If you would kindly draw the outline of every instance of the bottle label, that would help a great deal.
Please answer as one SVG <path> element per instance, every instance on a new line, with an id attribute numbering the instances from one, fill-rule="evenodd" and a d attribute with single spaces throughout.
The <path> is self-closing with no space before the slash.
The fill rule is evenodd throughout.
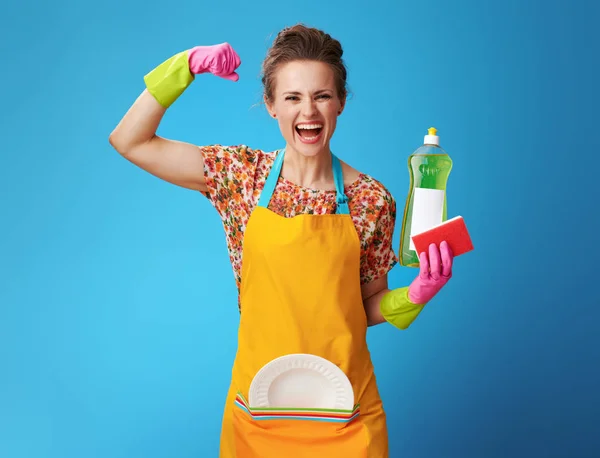
<path id="1" fill-rule="evenodd" d="M 410 237 L 414 236 L 442 223 L 445 191 L 441 190 L 424 188 L 415 188 L 414 193 Z M 415 247 L 411 237 L 410 241 L 410 250 L 414 251 Z"/>

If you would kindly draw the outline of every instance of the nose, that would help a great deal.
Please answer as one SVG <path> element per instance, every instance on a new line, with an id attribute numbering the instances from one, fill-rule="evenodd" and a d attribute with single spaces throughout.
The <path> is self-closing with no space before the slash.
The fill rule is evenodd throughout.
<path id="1" fill-rule="evenodd" d="M 315 116 L 317 113 L 317 108 L 316 103 L 312 98 L 308 98 L 303 102 L 302 109 L 302 113 L 304 117 L 309 118 Z"/>

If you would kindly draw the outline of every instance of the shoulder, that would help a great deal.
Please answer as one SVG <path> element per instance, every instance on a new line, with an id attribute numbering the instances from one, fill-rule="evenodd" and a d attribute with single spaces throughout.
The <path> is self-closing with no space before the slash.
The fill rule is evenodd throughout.
<path id="1" fill-rule="evenodd" d="M 203 155 L 212 158 L 221 162 L 225 161 L 230 162 L 235 162 L 251 166 L 255 165 L 262 161 L 272 162 L 277 151 L 265 151 L 261 149 L 255 149 L 245 145 L 230 145 L 214 144 L 199 147 Z"/>
<path id="2" fill-rule="evenodd" d="M 356 197 L 369 197 L 368 201 L 375 203 L 375 200 L 390 204 L 395 202 L 391 193 L 382 182 L 373 177 L 354 168 L 345 162 L 341 161 L 344 177 L 344 182 L 349 192 L 353 194 Z"/>
<path id="3" fill-rule="evenodd" d="M 363 174 L 359 171 L 345 162 L 340 160 L 341 165 L 344 178 L 344 182 L 345 186 L 350 186 L 362 177 Z"/>
<path id="4" fill-rule="evenodd" d="M 347 189 L 348 197 L 357 204 L 371 209 L 371 211 L 384 208 L 391 211 L 395 211 L 396 204 L 393 195 L 383 183 L 370 175 L 358 171 L 354 174 L 350 175 L 352 182 L 348 184 Z"/>
<path id="5" fill-rule="evenodd" d="M 220 200 L 226 202 L 233 200 L 252 200 L 256 190 L 262 186 L 267 175 L 272 166 L 276 152 L 268 152 L 261 149 L 255 149 L 245 145 L 238 145 L 228 146 L 220 144 L 199 146 L 203 159 L 203 166 L 206 185 L 208 189 L 205 194 L 213 200 Z"/>
<path id="6" fill-rule="evenodd" d="M 387 187 L 378 180 L 367 174 L 362 173 L 356 181 L 348 188 L 347 192 L 351 213 L 358 227 L 362 232 L 364 236 L 369 236 L 379 232 L 390 233 L 394 231 L 397 212 L 395 199 Z"/>
<path id="7" fill-rule="evenodd" d="M 258 178 L 269 170 L 273 163 L 276 155 L 276 151 L 265 151 L 261 149 L 252 148 L 246 145 L 230 145 L 213 144 L 215 145 L 199 146 L 200 150 L 203 157 L 205 173 L 208 178 L 226 177 L 246 180 Z"/>
<path id="8" fill-rule="evenodd" d="M 388 203 L 391 203 L 395 201 L 393 195 L 385 185 L 381 182 L 375 178 L 367 174 L 361 174 L 356 182 L 356 186 L 355 193 L 360 194 L 368 194 L 381 200 Z"/>

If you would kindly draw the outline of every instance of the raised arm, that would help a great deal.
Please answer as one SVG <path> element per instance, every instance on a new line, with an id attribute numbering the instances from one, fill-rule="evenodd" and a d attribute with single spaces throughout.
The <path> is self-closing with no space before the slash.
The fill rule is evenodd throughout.
<path id="1" fill-rule="evenodd" d="M 205 191 L 202 156 L 198 147 L 188 143 L 163 138 L 155 135 L 166 109 L 145 89 L 125 115 L 110 135 L 109 140 L 111 144 L 123 157 L 144 170 L 166 181 L 185 188 L 201 191 Z"/>
<path id="2" fill-rule="evenodd" d="M 197 74 L 209 72 L 232 81 L 237 81 L 240 77 L 234 72 L 241 63 L 239 57 L 228 43 L 211 46 L 199 46 L 177 54 L 164 62 L 144 77 L 146 88 L 129 109 L 109 137 L 110 144 L 124 157 L 142 169 L 166 181 L 185 188 L 201 191 L 206 191 L 203 172 L 203 159 L 199 148 L 191 144 L 157 136 L 156 131 L 166 111 L 191 83 Z"/>

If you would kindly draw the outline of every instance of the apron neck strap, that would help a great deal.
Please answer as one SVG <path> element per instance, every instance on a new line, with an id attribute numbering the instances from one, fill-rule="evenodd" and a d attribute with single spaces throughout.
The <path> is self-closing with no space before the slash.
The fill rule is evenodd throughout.
<path id="1" fill-rule="evenodd" d="M 258 203 L 259 207 L 267 208 L 270 202 L 278 181 L 281 171 L 285 154 L 285 149 L 282 149 L 277 155 L 266 181 Z M 344 192 L 343 174 L 341 164 L 338 158 L 332 154 L 332 166 L 336 191 L 336 214 L 350 214 L 348 203 L 348 199 Z"/>
<path id="2" fill-rule="evenodd" d="M 336 214 L 342 214 L 349 215 L 350 213 L 348 202 L 348 198 L 344 191 L 344 185 L 343 174 L 341 165 L 340 161 L 336 156 L 332 154 L 332 161 L 334 180 L 336 191 Z"/>

